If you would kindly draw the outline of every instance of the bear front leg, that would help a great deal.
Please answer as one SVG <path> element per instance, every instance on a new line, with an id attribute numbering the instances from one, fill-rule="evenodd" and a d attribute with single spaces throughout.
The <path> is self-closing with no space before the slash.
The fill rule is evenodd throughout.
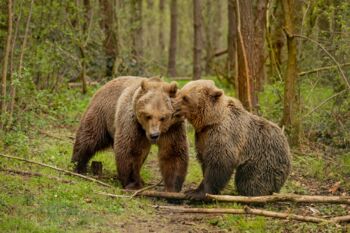
<path id="1" fill-rule="evenodd" d="M 226 186 L 230 179 L 232 175 L 234 170 L 238 163 L 235 156 L 221 148 L 226 148 L 219 143 L 215 143 L 215 144 L 209 147 L 206 152 L 202 157 L 201 161 L 203 172 L 203 179 L 201 183 L 197 189 L 193 190 L 189 190 L 185 193 L 190 199 L 201 200 L 206 199 L 205 193 L 212 194 L 219 194 L 222 189 Z"/>
<path id="2" fill-rule="evenodd" d="M 150 148 L 150 144 L 142 131 L 135 129 L 127 128 L 130 130 L 126 130 L 123 128 L 117 131 L 115 138 L 114 149 L 118 174 L 118 178 L 122 184 L 123 188 L 130 189 L 139 189 L 143 187 L 143 182 L 140 175 L 140 171 L 145 160 L 149 152 Z"/>
<path id="3" fill-rule="evenodd" d="M 188 161 L 189 158 L 188 153 L 188 144 L 184 125 L 183 123 L 180 125 L 176 125 L 171 128 L 166 134 L 161 135 L 158 145 L 159 145 L 158 160 L 159 158 L 160 169 L 163 179 L 165 186 L 165 191 L 170 192 L 180 192 L 187 173 Z"/>

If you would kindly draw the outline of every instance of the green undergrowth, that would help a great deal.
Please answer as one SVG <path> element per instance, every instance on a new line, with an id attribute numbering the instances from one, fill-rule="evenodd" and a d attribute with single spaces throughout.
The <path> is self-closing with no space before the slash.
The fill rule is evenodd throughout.
<path id="1" fill-rule="evenodd" d="M 103 181 L 110 184 L 114 188 L 107 188 L 75 177 L 64 175 L 51 169 L 0 157 L 0 168 L 21 171 L 26 171 L 43 174 L 41 177 L 15 174 L 8 172 L 0 171 L 0 232 L 117 232 L 122 231 L 122 224 L 130 222 L 137 224 L 141 221 L 149 221 L 153 224 L 164 223 L 163 216 L 154 209 L 152 205 L 169 205 L 166 201 L 147 198 L 136 198 L 132 199 L 120 198 L 113 199 L 96 193 L 105 192 L 122 194 L 120 184 L 115 180 L 116 170 L 112 149 L 96 153 L 94 160 L 101 161 L 103 165 Z M 72 150 L 74 132 L 94 90 L 92 88 L 87 95 L 80 94 L 78 90 L 65 90 L 53 94 L 43 93 L 34 98 L 40 103 L 34 112 L 22 112 L 22 120 L 18 120 L 18 126 L 7 132 L 0 131 L 0 152 L 25 158 L 72 170 L 70 161 Z M 349 192 L 350 162 L 350 153 L 345 153 L 335 156 L 333 160 L 311 154 L 293 155 L 293 171 L 281 193 L 315 194 L 314 186 L 328 186 L 340 180 L 342 192 Z M 208 229 L 225 230 L 231 232 L 341 232 L 341 229 L 331 225 L 320 225 L 303 223 L 259 217 L 227 215 L 220 216 L 202 216 Z M 188 135 L 190 146 L 190 162 L 185 184 L 185 188 L 195 188 L 202 179 L 202 171 L 195 157 L 194 142 L 194 130 L 188 125 Z M 266 87 L 266 92 L 260 96 L 262 113 L 270 119 L 279 119 L 279 109 L 280 100 L 276 91 L 277 87 Z M 154 184 L 159 181 L 160 175 L 157 163 L 157 148 L 153 147 L 141 173 L 146 184 Z M 302 214 L 309 209 L 307 205 L 270 204 L 262 207 L 269 210 L 291 212 Z M 315 205 L 320 215 L 326 216 L 346 214 L 346 210 L 340 206 L 332 205 Z M 244 208 L 240 204 L 217 203 L 183 203 L 194 207 L 215 208 Z M 233 179 L 222 193 L 226 194 L 236 194 Z M 228 95 L 235 96 L 231 90 Z M 193 219 L 198 218 L 193 214 Z"/>

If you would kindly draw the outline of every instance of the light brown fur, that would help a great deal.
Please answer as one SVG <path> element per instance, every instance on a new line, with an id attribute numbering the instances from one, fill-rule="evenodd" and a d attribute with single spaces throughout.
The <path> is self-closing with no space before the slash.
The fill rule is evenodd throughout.
<path id="1" fill-rule="evenodd" d="M 290 158 L 289 147 L 286 138 L 279 127 L 273 123 L 246 111 L 238 100 L 224 95 L 223 91 L 214 86 L 214 82 L 207 80 L 200 80 L 188 83 L 178 92 L 176 100 L 180 113 L 184 115 L 194 127 L 196 132 L 196 144 L 197 158 L 201 164 L 204 178 L 198 188 L 187 192 L 190 197 L 195 198 L 202 198 L 205 193 L 212 193 L 217 194 L 224 188 L 232 175 L 234 169 L 237 169 L 235 180 L 237 190 L 239 194 L 248 196 L 267 195 L 278 192 L 287 178 L 290 171 Z"/>
<path id="2" fill-rule="evenodd" d="M 137 189 L 142 187 L 142 180 L 140 176 L 140 170 L 149 152 L 152 143 L 157 144 L 159 148 L 158 155 L 161 173 L 163 177 L 166 191 L 180 191 L 187 171 L 188 157 L 188 147 L 184 122 L 181 118 L 173 117 L 172 97 L 176 95 L 177 87 L 175 83 L 170 84 L 155 78 L 148 79 L 137 77 L 120 77 L 107 83 L 96 92 L 81 120 L 77 133 L 73 151 L 72 161 L 76 163 L 76 171 L 85 173 L 87 164 L 96 151 L 103 149 L 112 145 L 114 149 L 119 179 L 124 188 Z"/>

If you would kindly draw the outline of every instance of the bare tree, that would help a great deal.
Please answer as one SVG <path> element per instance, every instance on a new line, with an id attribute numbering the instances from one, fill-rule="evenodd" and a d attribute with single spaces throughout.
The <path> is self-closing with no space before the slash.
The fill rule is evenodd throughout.
<path id="1" fill-rule="evenodd" d="M 193 16 L 194 34 L 194 38 L 193 59 L 193 80 L 197 80 L 201 78 L 201 59 L 202 41 L 201 32 L 202 32 L 201 11 L 201 0 L 193 0 Z"/>
<path id="2" fill-rule="evenodd" d="M 296 39 L 294 35 L 295 15 L 295 5 L 293 0 L 282 0 L 282 6 L 283 8 L 285 25 L 284 25 L 287 37 L 288 57 L 287 68 L 285 76 L 284 99 L 284 103 L 282 123 L 290 132 L 290 143 L 293 145 L 298 145 L 299 143 L 300 124 L 299 113 L 299 101 L 297 79 L 298 79 L 297 68 L 297 52 Z"/>
<path id="3" fill-rule="evenodd" d="M 116 6 L 115 1 L 111 0 L 100 0 L 100 2 L 102 17 L 101 23 L 104 30 L 105 36 L 103 44 L 105 52 L 106 60 L 106 76 L 113 76 L 115 72 L 116 66 L 115 68 L 116 59 L 119 54 L 119 46 L 118 29 L 118 25 L 116 13 Z"/>
<path id="4" fill-rule="evenodd" d="M 170 37 L 169 48 L 168 67 L 168 75 L 172 77 L 176 76 L 176 58 L 177 38 L 177 0 L 171 0 L 171 4 L 170 8 L 171 14 L 171 20 Z"/>
<path id="5" fill-rule="evenodd" d="M 6 102 L 7 92 L 6 94 L 7 85 L 6 80 L 7 82 L 7 73 L 9 58 L 11 45 L 12 31 L 13 25 L 12 27 L 13 17 L 13 4 L 12 0 L 8 0 L 8 25 L 6 42 L 5 49 L 5 53 L 3 59 L 2 73 L 1 94 L 0 98 L 1 102 L 1 112 L 2 116 L 1 119 L 0 126 L 3 127 L 4 121 L 4 115 L 6 111 Z"/>
<path id="6" fill-rule="evenodd" d="M 165 0 L 159 0 L 159 18 L 158 33 L 159 51 L 160 58 L 161 57 L 163 57 L 164 49 L 165 49 L 164 36 L 164 4 Z"/>
<path id="7" fill-rule="evenodd" d="M 142 0 L 131 0 L 131 13 L 130 11 L 131 17 L 131 21 L 134 25 L 131 27 L 132 45 L 132 52 L 131 50 L 132 55 L 136 61 L 140 61 L 140 60 L 143 55 L 143 30 L 142 23 L 143 25 L 142 14 Z"/>
<path id="8" fill-rule="evenodd" d="M 237 72 L 236 66 L 237 46 L 237 25 L 235 13 L 235 5 L 234 0 L 227 0 L 228 8 L 228 29 L 227 40 L 228 46 L 227 67 L 227 74 L 228 78 L 234 86 L 237 86 L 236 81 L 237 74 L 234 73 Z"/>
<path id="9" fill-rule="evenodd" d="M 21 48 L 19 60 L 18 75 L 19 79 L 23 81 L 23 70 L 24 56 L 26 48 L 28 38 L 29 30 L 29 26 L 31 21 L 32 11 L 34 3 L 34 0 L 31 0 L 30 8 L 27 19 L 26 24 L 25 31 Z M 16 90 L 16 86 L 14 81 L 13 78 L 11 78 L 10 95 L 9 117 L 8 125 L 10 126 L 12 123 L 14 108 L 15 104 Z M 16 26 L 16 35 L 18 29 Z M 15 41 L 13 41 L 13 44 L 15 44 Z"/>

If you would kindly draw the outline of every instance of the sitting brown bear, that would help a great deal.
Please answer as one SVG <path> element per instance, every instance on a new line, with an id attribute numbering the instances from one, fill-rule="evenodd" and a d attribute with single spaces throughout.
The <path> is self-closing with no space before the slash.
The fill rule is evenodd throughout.
<path id="1" fill-rule="evenodd" d="M 195 130 L 195 140 L 197 157 L 201 165 L 204 178 L 198 188 L 194 190 L 189 190 L 187 193 L 191 198 L 198 199 L 204 198 L 205 193 L 214 194 L 218 194 L 226 185 L 232 175 L 234 169 L 236 169 L 235 182 L 237 190 L 239 194 L 248 196 L 269 195 L 275 192 L 279 192 L 288 177 L 291 168 L 289 147 L 286 138 L 281 130 L 277 125 L 262 118 L 246 111 L 238 100 L 224 95 L 223 91 L 214 86 L 214 82 L 207 80 L 191 81 L 183 87 L 177 94 L 176 103 L 179 113 L 184 115 L 193 126 Z"/>
<path id="2" fill-rule="evenodd" d="M 118 176 L 123 187 L 129 189 L 137 189 L 142 187 L 142 180 L 140 176 L 140 170 L 150 150 L 151 144 L 157 144 L 159 148 L 158 154 L 160 169 L 165 185 L 165 191 L 180 191 L 182 187 L 187 170 L 188 162 L 188 146 L 185 129 L 184 120 L 180 118 L 173 118 L 174 109 L 171 102 L 177 91 L 176 83 L 165 83 L 158 78 L 120 77 L 107 83 L 96 92 L 81 120 L 77 133 L 73 151 L 72 162 L 76 163 L 76 171 L 80 173 L 86 172 L 87 164 L 95 152 L 113 145 L 116 158 Z"/>

